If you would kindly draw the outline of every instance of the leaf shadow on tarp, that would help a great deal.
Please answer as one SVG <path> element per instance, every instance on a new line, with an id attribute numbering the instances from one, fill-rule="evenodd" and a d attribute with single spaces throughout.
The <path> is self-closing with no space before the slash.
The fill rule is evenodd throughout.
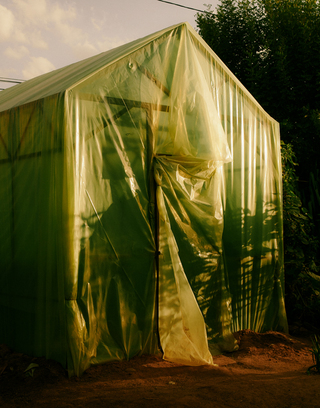
<path id="1" fill-rule="evenodd" d="M 205 321 L 209 343 L 219 343 L 222 349 L 234 349 L 234 341 L 230 338 L 231 330 L 230 326 L 231 322 L 231 300 L 224 271 L 222 251 L 219 247 L 219 242 L 215 242 L 213 234 L 208 231 L 208 225 L 202 223 L 194 217 L 192 223 L 189 227 L 189 235 L 185 233 L 187 228 L 181 228 L 182 220 L 175 217 L 169 213 L 169 216 L 172 230 L 177 242 L 180 259 L 184 272 L 202 313 Z M 192 240 L 189 236 L 198 237 Z"/>
<path id="2" fill-rule="evenodd" d="M 230 292 L 232 299 L 232 331 L 236 331 L 244 329 L 250 329 L 260 332 L 271 330 L 287 331 L 287 324 L 284 303 L 283 251 L 281 206 L 276 202 L 263 203 L 261 199 L 257 199 L 253 209 L 245 208 L 234 208 L 227 202 L 225 211 L 223 240 L 225 265 L 228 276 Z"/>
<path id="3" fill-rule="evenodd" d="M 210 209 L 184 199 L 183 194 L 176 194 L 192 220 L 191 224 L 174 209 L 179 207 L 167 199 L 167 208 L 172 230 L 176 240 L 182 265 L 205 320 L 208 339 L 214 352 L 217 346 L 219 350 L 232 351 L 235 342 L 230 333 L 243 329 L 251 329 L 257 331 L 278 330 L 287 332 L 287 322 L 284 304 L 282 230 L 281 205 L 276 201 L 263 204 L 262 199 L 258 197 L 253 210 L 240 208 L 234 209 L 227 203 L 224 214 L 224 222 L 215 219 L 215 226 L 210 219 Z M 171 285 L 167 283 L 169 292 Z"/>
<path id="4" fill-rule="evenodd" d="M 220 343 L 222 349 L 234 350 L 235 342 L 230 329 L 231 320 L 230 297 L 228 290 L 223 263 L 222 243 L 221 241 L 223 226 L 221 214 L 222 207 L 221 198 L 219 194 L 219 187 L 221 179 L 221 173 L 216 173 L 214 166 L 208 175 L 204 176 L 202 170 L 206 168 L 207 163 L 203 162 L 201 172 L 199 167 L 188 167 L 188 172 L 182 167 L 184 163 L 172 165 L 163 161 L 161 171 L 159 165 L 159 170 L 162 175 L 161 186 L 163 197 L 163 211 L 166 215 L 168 224 L 173 236 L 171 250 L 176 252 L 176 257 L 181 265 L 179 274 L 189 289 L 185 288 L 185 294 L 191 290 L 205 321 L 207 331 L 206 336 L 210 342 Z M 165 288 L 166 308 L 170 309 L 169 299 L 174 298 L 174 293 L 178 293 L 182 305 L 182 293 L 179 282 L 174 283 L 175 275 L 170 279 L 169 273 L 164 284 Z M 193 322 L 203 320 L 196 317 Z"/>

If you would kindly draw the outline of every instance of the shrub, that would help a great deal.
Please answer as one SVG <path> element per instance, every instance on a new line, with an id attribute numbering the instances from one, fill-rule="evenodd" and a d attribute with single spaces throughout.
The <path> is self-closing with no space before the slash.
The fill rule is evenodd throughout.
<path id="1" fill-rule="evenodd" d="M 298 190 L 297 183 L 295 155 L 291 144 L 286 144 L 282 142 L 281 147 L 282 152 L 283 178 L 283 208 L 284 242 L 285 275 L 286 285 L 286 302 L 289 324 L 297 323 L 301 325 L 306 325 L 315 330 L 320 320 L 320 294 L 319 241 L 315 235 L 315 228 L 312 217 L 309 211 L 303 207 Z"/>

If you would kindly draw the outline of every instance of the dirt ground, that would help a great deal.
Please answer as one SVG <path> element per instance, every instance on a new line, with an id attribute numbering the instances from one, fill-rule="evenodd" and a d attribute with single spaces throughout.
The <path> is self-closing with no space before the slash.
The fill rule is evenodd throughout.
<path id="1" fill-rule="evenodd" d="M 65 371 L 58 363 L 41 358 L 34 358 L 14 352 L 4 345 L 0 345 L 0 407 L 47 407 L 51 408 L 70 407 L 193 407 L 233 407 L 264 407 L 291 408 L 320 407 L 320 374 L 306 375 L 307 368 L 312 365 L 311 343 L 309 333 L 300 333 L 292 336 L 274 332 L 259 334 L 246 330 L 234 334 L 239 343 L 239 350 L 233 353 L 215 357 L 216 366 L 187 367 L 164 361 L 160 356 L 147 356 L 137 357 L 129 361 L 117 361 L 89 368 L 80 379 L 75 377 L 69 379 Z M 30 363 L 38 364 L 31 376 L 31 370 L 25 372 Z"/>

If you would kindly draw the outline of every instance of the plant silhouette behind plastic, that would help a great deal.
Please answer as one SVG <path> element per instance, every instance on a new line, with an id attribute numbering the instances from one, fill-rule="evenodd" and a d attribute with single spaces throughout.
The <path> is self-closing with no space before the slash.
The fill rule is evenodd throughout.
<path id="1" fill-rule="evenodd" d="M 310 374 L 311 372 L 311 370 L 315 369 L 317 373 L 319 373 L 320 375 L 320 348 L 319 339 L 316 334 L 315 336 L 314 334 L 314 339 L 312 339 L 313 348 L 311 349 L 313 361 L 315 364 L 308 368 L 307 373 Z"/>

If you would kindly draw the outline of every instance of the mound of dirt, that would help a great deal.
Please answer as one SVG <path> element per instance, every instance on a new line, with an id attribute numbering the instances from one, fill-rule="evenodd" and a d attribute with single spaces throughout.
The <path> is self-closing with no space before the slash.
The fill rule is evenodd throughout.
<path id="1" fill-rule="evenodd" d="M 297 338 L 290 337 L 282 333 L 274 332 L 258 333 L 248 330 L 243 330 L 233 334 L 238 341 L 239 347 L 238 355 L 252 354 L 259 355 L 267 355 L 274 358 L 287 357 L 291 358 L 291 357 L 299 355 L 305 355 L 306 350 L 308 354 L 311 346 L 310 340 L 305 338 L 303 342 Z"/>
<path id="2" fill-rule="evenodd" d="M 35 407 L 121 407 L 125 406 L 134 407 L 228 407 L 236 408 L 244 405 L 252 407 L 292 407 L 319 407 L 320 395 L 320 375 L 306 375 L 307 368 L 312 365 L 311 343 L 309 335 L 299 336 L 290 336 L 275 332 L 257 333 L 247 330 L 234 333 L 239 345 L 239 351 L 213 357 L 217 366 L 188 367 L 164 361 L 160 356 L 140 356 L 128 361 L 117 361 L 91 367 L 80 377 L 68 378 L 66 371 L 57 362 L 40 358 L 35 358 L 19 353 L 14 352 L 4 345 L 0 345 L 0 404 L 1 408 L 26 406 Z"/>

